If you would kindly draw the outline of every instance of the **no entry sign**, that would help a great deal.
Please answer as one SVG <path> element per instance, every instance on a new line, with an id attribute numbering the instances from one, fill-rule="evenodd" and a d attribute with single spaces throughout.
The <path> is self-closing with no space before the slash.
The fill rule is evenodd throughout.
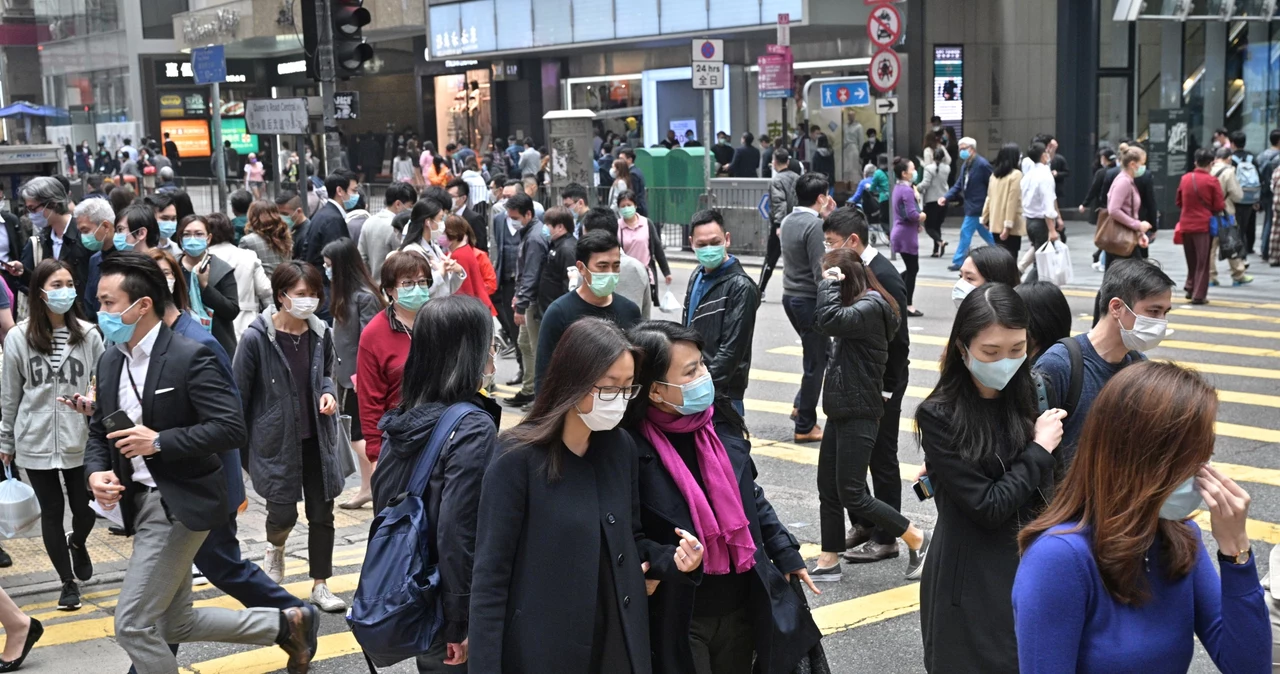
<path id="1" fill-rule="evenodd" d="M 890 50 L 881 50 L 874 55 L 870 64 L 868 77 L 873 87 L 883 94 L 895 89 L 900 77 L 900 60 L 896 53 Z"/>
<path id="2" fill-rule="evenodd" d="M 902 20 L 900 12 L 890 4 L 882 4 L 872 8 L 867 23 L 867 33 L 870 41 L 879 48 L 887 48 L 898 40 L 902 33 Z"/>

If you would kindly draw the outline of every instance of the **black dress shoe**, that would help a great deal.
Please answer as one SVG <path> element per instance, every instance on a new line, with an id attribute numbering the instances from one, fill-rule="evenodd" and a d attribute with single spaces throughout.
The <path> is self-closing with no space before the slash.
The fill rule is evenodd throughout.
<path id="1" fill-rule="evenodd" d="M 524 407 L 532 403 L 535 397 L 533 394 L 518 393 L 502 401 L 503 403 L 511 407 Z"/>
<path id="2" fill-rule="evenodd" d="M 0 568 L 7 568 L 13 566 L 13 561 L 11 557 L 7 552 L 0 548 Z"/>
<path id="3" fill-rule="evenodd" d="M 20 668 L 35 644 L 42 636 L 44 632 L 42 624 L 39 620 L 32 618 L 24 645 L 22 653 L 15 661 L 5 661 L 0 658 L 0 672 L 7 672 L 16 671 Z"/>
<path id="4" fill-rule="evenodd" d="M 846 540 L 846 550 L 851 550 L 862 545 L 871 539 L 872 534 L 871 530 L 861 525 L 854 525 L 849 531 Z"/>
<path id="5" fill-rule="evenodd" d="M 511 380 L 506 382 L 506 386 L 520 386 L 523 382 L 523 372 L 518 372 L 515 377 Z"/>
<path id="6" fill-rule="evenodd" d="M 873 540 L 869 540 L 859 547 L 844 553 L 844 559 L 846 563 L 857 564 L 876 562 L 899 557 L 899 550 L 896 541 L 888 544 L 879 544 Z"/>

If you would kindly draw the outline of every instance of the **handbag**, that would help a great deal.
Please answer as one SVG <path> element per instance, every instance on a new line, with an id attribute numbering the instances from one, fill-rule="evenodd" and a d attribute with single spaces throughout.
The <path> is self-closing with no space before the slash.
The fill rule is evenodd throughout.
<path id="1" fill-rule="evenodd" d="M 1224 211 L 1220 211 L 1211 215 L 1209 224 L 1211 237 L 1216 237 L 1219 243 L 1218 254 L 1218 260 L 1240 259 L 1244 257 L 1246 251 L 1246 247 L 1234 217 Z M 1192 176 L 1193 190 L 1203 205 L 1210 211 L 1210 207 L 1199 193 L 1194 174 Z"/>
<path id="2" fill-rule="evenodd" d="M 1069 251 L 1068 247 L 1059 241 L 1048 241 L 1036 251 L 1035 256 L 1039 278 L 1060 286 L 1070 283 L 1074 280 Z"/>
<path id="3" fill-rule="evenodd" d="M 30 486 L 14 478 L 10 464 L 5 464 L 4 469 L 5 480 L 0 483 L 0 536 L 11 539 L 40 520 L 41 510 L 34 489 Z"/>
<path id="4" fill-rule="evenodd" d="M 1112 218 L 1108 210 L 1103 208 L 1098 210 L 1098 217 L 1094 240 L 1095 247 L 1113 255 L 1128 257 L 1132 255 L 1142 234 L 1126 226 Z"/>

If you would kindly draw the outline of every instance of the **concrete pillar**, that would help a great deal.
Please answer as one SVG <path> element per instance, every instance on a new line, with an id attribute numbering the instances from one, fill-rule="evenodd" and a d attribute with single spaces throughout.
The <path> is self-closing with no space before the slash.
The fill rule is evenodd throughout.
<path id="1" fill-rule="evenodd" d="M 1207 145 L 1215 129 L 1223 125 L 1225 118 L 1226 88 L 1225 74 L 1228 24 L 1220 21 L 1207 21 L 1205 25 L 1205 69 L 1200 85 L 1203 92 L 1203 125 L 1200 136 L 1201 142 Z M 1196 64 L 1187 64 L 1187 68 L 1194 68 Z"/>
<path id="2" fill-rule="evenodd" d="M 1184 46 L 1183 24 L 1175 21 L 1162 21 L 1161 26 L 1160 77 L 1160 108 L 1169 109 L 1181 107 L 1183 99 L 1182 89 L 1184 80 L 1183 68 Z"/>

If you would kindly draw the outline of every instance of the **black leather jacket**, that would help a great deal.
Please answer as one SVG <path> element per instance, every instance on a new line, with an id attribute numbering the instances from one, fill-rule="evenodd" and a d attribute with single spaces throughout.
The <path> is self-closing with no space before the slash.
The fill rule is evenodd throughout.
<path id="1" fill-rule="evenodd" d="M 738 260 L 732 258 L 727 267 L 721 267 L 708 281 L 709 285 L 696 307 L 689 306 L 695 282 L 705 274 L 701 268 L 691 276 L 686 292 L 682 322 L 698 331 L 705 343 L 703 354 L 709 372 L 715 385 L 717 397 L 742 400 L 749 381 L 753 335 L 759 298 L 759 289 L 742 268 Z M 691 310 L 693 318 L 689 320 Z"/>
<path id="2" fill-rule="evenodd" d="M 879 419 L 884 409 L 883 390 L 889 343 L 896 333 L 900 320 L 888 303 L 876 292 L 869 292 L 849 306 L 842 306 L 839 282 L 824 278 L 819 284 L 814 328 L 819 333 L 832 338 L 832 351 L 824 381 L 823 409 L 828 418 L 837 420 L 852 419 Z"/>

